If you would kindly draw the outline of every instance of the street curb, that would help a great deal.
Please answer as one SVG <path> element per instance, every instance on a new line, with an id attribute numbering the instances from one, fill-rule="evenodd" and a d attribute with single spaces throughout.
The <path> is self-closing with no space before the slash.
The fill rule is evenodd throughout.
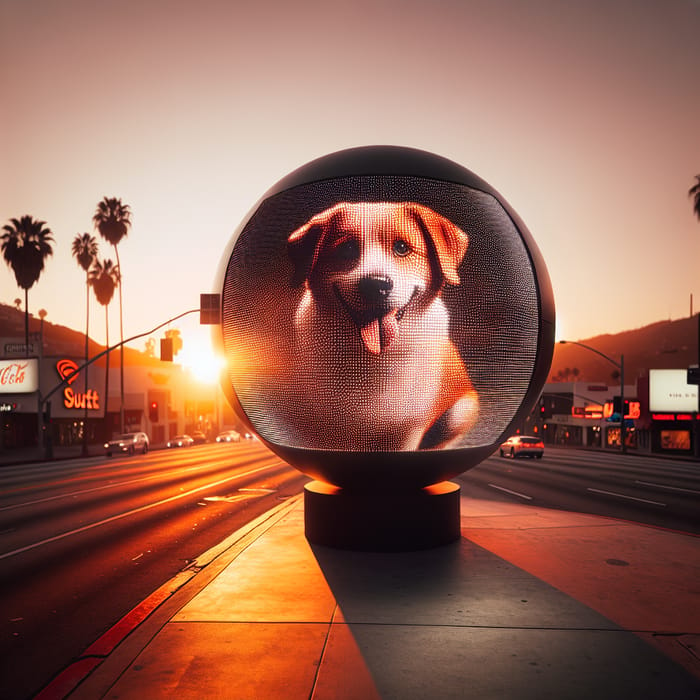
<path id="1" fill-rule="evenodd" d="M 301 493 L 272 508 L 237 530 L 224 540 L 201 555 L 131 610 L 94 642 L 88 646 L 78 658 L 60 672 L 35 696 L 33 700 L 63 700 L 69 696 L 104 662 L 115 649 L 177 593 L 200 575 L 201 586 L 190 586 L 188 600 L 194 596 L 243 551 L 290 511 L 302 497 Z"/>

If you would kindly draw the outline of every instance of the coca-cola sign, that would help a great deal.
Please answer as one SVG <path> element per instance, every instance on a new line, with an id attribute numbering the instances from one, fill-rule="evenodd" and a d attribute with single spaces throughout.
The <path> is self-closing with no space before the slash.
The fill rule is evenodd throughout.
<path id="1" fill-rule="evenodd" d="M 32 359 L 22 359 L 0 360 L 0 394 L 32 393 L 38 391 L 38 360 L 34 358 Z"/>

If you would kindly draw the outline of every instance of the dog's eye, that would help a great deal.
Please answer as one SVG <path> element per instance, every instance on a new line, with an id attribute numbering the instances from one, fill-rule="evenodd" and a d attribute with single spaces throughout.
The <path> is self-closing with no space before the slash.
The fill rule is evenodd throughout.
<path id="1" fill-rule="evenodd" d="M 397 239 L 393 244 L 393 250 L 394 254 L 400 257 L 404 257 L 408 255 L 411 251 L 411 247 L 407 242 L 402 239 Z"/>

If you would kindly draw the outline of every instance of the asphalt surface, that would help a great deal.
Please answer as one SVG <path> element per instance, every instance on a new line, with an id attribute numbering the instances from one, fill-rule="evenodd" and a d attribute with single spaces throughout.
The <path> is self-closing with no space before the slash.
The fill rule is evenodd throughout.
<path id="1" fill-rule="evenodd" d="M 0 699 L 30 697 L 96 639 L 155 590 L 193 564 L 197 557 L 257 516 L 298 493 L 307 479 L 256 443 L 213 445 L 108 459 L 100 457 L 43 464 L 28 464 L 0 469 Z"/>
<path id="2" fill-rule="evenodd" d="M 544 459 L 509 459 L 494 455 L 458 478 L 466 494 L 481 498 L 501 500 L 619 518 L 692 533 L 700 533 L 700 462 L 636 454 L 621 455 L 617 453 L 546 447 Z"/>

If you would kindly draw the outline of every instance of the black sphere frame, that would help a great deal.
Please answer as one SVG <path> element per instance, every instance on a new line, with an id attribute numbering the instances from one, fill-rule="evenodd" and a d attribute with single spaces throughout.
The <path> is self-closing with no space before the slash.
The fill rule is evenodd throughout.
<path id="1" fill-rule="evenodd" d="M 373 489 L 413 491 L 451 478 L 475 466 L 489 456 L 505 437 L 509 436 L 511 427 L 529 415 L 539 398 L 550 369 L 554 349 L 555 317 L 554 298 L 550 280 L 542 255 L 526 226 L 501 195 L 491 186 L 472 172 L 449 159 L 422 150 L 396 146 L 366 146 L 341 151 L 313 160 L 289 174 L 267 191 L 238 230 L 242 231 L 250 217 L 264 200 L 291 188 L 337 178 L 361 176 L 410 176 L 458 184 L 490 195 L 496 199 L 511 219 L 527 250 L 537 290 L 539 325 L 535 363 L 527 392 L 508 426 L 492 445 L 431 451 L 399 452 L 373 452 L 322 450 L 291 447 L 265 442 L 276 454 L 307 475 L 350 491 L 362 492 L 370 483 Z M 247 420 L 226 374 L 221 382 L 228 399 L 242 419 Z M 237 236 L 235 234 L 220 267 L 218 288 L 223 290 L 225 273 Z M 248 419 L 249 428 L 256 431 Z"/>

